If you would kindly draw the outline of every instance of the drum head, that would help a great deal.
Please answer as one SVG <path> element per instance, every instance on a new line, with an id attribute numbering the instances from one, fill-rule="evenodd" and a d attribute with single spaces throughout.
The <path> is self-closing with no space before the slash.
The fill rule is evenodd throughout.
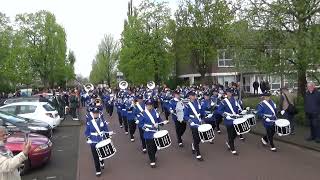
<path id="1" fill-rule="evenodd" d="M 166 130 L 161 130 L 155 133 L 154 134 L 154 138 L 159 138 L 164 136 L 168 134 L 168 131 Z"/>
<path id="2" fill-rule="evenodd" d="M 212 126 L 209 124 L 203 124 L 199 126 L 198 129 L 199 132 L 205 132 L 210 130 L 211 128 L 212 130 Z"/>
<path id="3" fill-rule="evenodd" d="M 290 122 L 286 119 L 279 119 L 275 121 L 275 124 L 280 127 L 289 126 L 290 124 Z"/>
<path id="4" fill-rule="evenodd" d="M 254 118 L 256 116 L 253 114 L 246 114 L 248 115 L 244 115 L 243 118 L 249 119 L 250 118 Z"/>
<path id="5" fill-rule="evenodd" d="M 96 148 L 104 147 L 105 146 L 111 143 L 111 139 L 108 139 L 104 140 L 96 144 Z"/>
<path id="6" fill-rule="evenodd" d="M 233 123 L 234 124 L 239 124 L 243 123 L 247 121 L 247 118 L 238 118 L 234 120 Z"/>

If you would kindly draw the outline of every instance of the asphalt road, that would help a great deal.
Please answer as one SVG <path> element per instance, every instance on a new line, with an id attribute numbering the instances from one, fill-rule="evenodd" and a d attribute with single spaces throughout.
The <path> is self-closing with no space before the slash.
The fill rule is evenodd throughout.
<path id="1" fill-rule="evenodd" d="M 103 179 L 108 180 L 165 180 L 193 180 L 197 179 L 202 180 L 210 180 L 214 179 L 229 180 L 300 180 L 304 179 L 313 180 L 319 180 L 320 176 L 319 161 L 320 163 L 320 153 L 304 149 L 294 146 L 276 141 L 275 143 L 278 148 L 278 152 L 272 152 L 267 148 L 262 146 L 260 140 L 261 137 L 250 134 L 245 135 L 246 138 L 245 143 L 237 139 L 235 143 L 239 156 L 233 156 L 225 147 L 226 134 L 225 130 L 221 135 L 217 135 L 213 144 L 200 144 L 201 151 L 204 161 L 199 163 L 191 153 L 191 148 L 192 136 L 188 128 L 184 136 L 185 148 L 178 148 L 173 121 L 162 129 L 168 129 L 173 143 L 169 148 L 157 152 L 157 168 L 151 169 L 149 165 L 148 155 L 141 153 L 140 146 L 140 140 L 137 137 L 135 143 L 130 142 L 128 136 L 124 134 L 124 130 L 119 128 L 117 116 L 114 112 L 113 118 L 107 118 L 110 123 L 111 129 L 117 133 L 112 140 L 116 147 L 117 151 L 116 155 L 109 159 L 105 162 L 106 166 L 101 177 L 95 177 L 95 172 L 91 152 L 83 136 L 84 127 L 80 129 L 79 150 L 79 161 L 77 176 L 79 180 Z M 136 130 L 136 137 L 140 136 Z"/>
<path id="2" fill-rule="evenodd" d="M 79 139 L 79 134 L 80 126 L 65 126 L 61 125 L 63 126 L 57 128 L 54 132 L 53 139 L 52 137 L 53 144 L 53 148 L 51 160 L 50 162 L 42 167 L 36 169 L 32 169 L 29 173 L 22 177 L 22 180 L 49 180 L 47 179 L 54 180 L 72 180 L 76 179 L 78 159 Z M 69 119 L 65 121 L 70 121 Z"/>

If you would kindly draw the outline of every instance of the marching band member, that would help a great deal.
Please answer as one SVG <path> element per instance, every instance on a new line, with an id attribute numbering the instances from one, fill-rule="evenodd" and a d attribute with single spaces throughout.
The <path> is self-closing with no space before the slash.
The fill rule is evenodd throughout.
<path id="1" fill-rule="evenodd" d="M 221 97 L 223 97 L 219 93 L 217 89 L 214 89 L 213 91 L 213 95 L 211 97 L 212 100 L 215 104 L 214 117 L 216 124 L 217 133 L 220 134 L 221 132 L 220 127 L 221 122 L 222 124 L 223 116 L 218 113 L 217 110 L 221 102 Z"/>
<path id="2" fill-rule="evenodd" d="M 274 123 L 276 119 L 277 121 L 276 112 L 276 104 L 270 99 L 271 93 L 267 91 L 262 95 L 263 98 L 262 102 L 259 103 L 257 107 L 257 116 L 263 119 L 264 126 L 267 134 L 260 139 L 264 146 L 265 144 L 266 146 L 268 142 L 270 144 L 271 148 L 270 150 L 274 152 L 276 151 L 276 147 L 274 145 L 273 141 L 273 137 L 275 133 L 275 125 Z"/>
<path id="3" fill-rule="evenodd" d="M 155 154 L 156 156 L 157 148 L 154 139 L 154 133 L 158 130 L 159 126 L 159 122 L 160 124 L 162 121 L 162 119 L 161 118 L 157 112 L 153 107 L 153 103 L 151 99 L 150 99 L 146 101 L 146 108 L 144 112 L 140 122 L 138 123 L 143 127 L 144 131 L 144 137 L 146 141 L 147 149 L 150 161 L 150 166 L 153 168 L 155 168 L 156 164 L 156 159 Z M 168 122 L 163 120 L 163 124 L 165 124 Z"/>
<path id="4" fill-rule="evenodd" d="M 134 135 L 136 128 L 135 118 L 134 109 L 134 98 L 133 94 L 131 94 L 126 103 L 126 108 L 127 116 L 126 116 L 127 118 L 129 130 L 130 138 L 131 142 L 134 142 Z"/>
<path id="5" fill-rule="evenodd" d="M 238 98 L 235 98 L 236 102 L 236 106 L 238 107 L 238 114 L 245 114 L 248 112 L 245 110 L 243 110 L 243 104 L 241 99 L 239 99 L 238 93 L 237 89 L 234 89 L 233 94 L 234 97 L 236 97 Z M 245 140 L 245 139 L 241 133 L 239 136 L 239 139 L 243 141 Z"/>
<path id="6" fill-rule="evenodd" d="M 110 93 L 107 91 L 105 93 L 104 91 L 103 99 L 106 109 L 106 110 L 110 117 L 112 116 L 113 112 L 113 98 L 112 98 Z"/>
<path id="7" fill-rule="evenodd" d="M 122 110 L 122 105 L 123 101 L 122 96 L 124 95 L 120 92 L 118 92 L 117 97 L 117 99 L 115 105 L 117 110 L 118 118 L 120 126 L 121 129 L 123 127 L 123 123 Z"/>
<path id="8" fill-rule="evenodd" d="M 196 98 L 196 94 L 194 91 L 190 91 L 192 92 L 189 92 L 189 97 L 190 101 L 185 107 L 184 115 L 184 119 L 190 123 L 190 128 L 192 132 L 193 139 L 192 148 L 192 152 L 193 154 L 196 153 L 196 159 L 200 161 L 203 161 L 203 159 L 200 152 L 200 146 L 199 148 L 200 139 L 198 130 L 198 126 L 200 125 L 202 121 L 201 118 L 204 117 L 204 112 L 201 107 L 199 103 Z"/>
<path id="9" fill-rule="evenodd" d="M 145 104 L 143 100 L 143 96 L 144 95 L 140 94 L 135 98 L 137 98 L 137 102 L 135 104 L 134 113 L 136 117 L 136 122 L 135 122 L 138 126 L 140 137 L 140 138 L 142 145 L 142 152 L 145 153 L 146 153 L 146 144 L 144 136 L 143 125 L 138 122 L 143 118 L 143 114 L 145 110 Z"/>
<path id="10" fill-rule="evenodd" d="M 126 136 L 127 135 L 129 134 L 128 125 L 128 118 L 127 109 L 126 107 L 130 105 L 128 105 L 129 103 L 129 94 L 126 93 L 124 96 L 122 107 L 121 112 L 123 123 Z"/>
<path id="11" fill-rule="evenodd" d="M 201 108 L 205 111 L 205 115 L 204 119 L 205 123 L 209 124 L 211 125 L 214 130 L 216 125 L 215 119 L 213 115 L 213 109 L 215 104 L 213 102 L 210 98 L 209 94 L 208 93 L 204 93 L 204 98 L 201 102 Z M 209 143 L 213 143 L 212 141 Z"/>
<path id="12" fill-rule="evenodd" d="M 182 101 L 181 103 L 180 93 L 179 95 L 180 92 L 176 90 L 174 93 L 174 98 L 170 100 L 169 105 L 170 103 L 170 111 L 172 115 L 172 118 L 175 124 L 175 126 L 177 137 L 179 147 L 183 147 L 182 135 L 183 135 L 186 129 L 186 123 L 187 122 L 183 121 L 183 115 L 181 121 L 180 119 L 178 120 L 177 114 L 177 110 L 181 110 L 183 114 L 184 107 L 182 106 L 181 108 L 183 109 L 177 109 L 177 105 L 179 102 L 183 105 Z"/>
<path id="13" fill-rule="evenodd" d="M 169 102 L 171 98 L 170 89 L 168 88 L 165 89 L 165 94 L 163 98 L 163 102 L 165 117 L 167 121 L 168 121 L 170 113 L 170 107 Z"/>
<path id="14" fill-rule="evenodd" d="M 96 172 L 96 176 L 100 176 L 101 175 L 101 171 L 104 167 L 104 160 L 100 161 L 95 147 L 97 143 L 105 139 L 108 135 L 112 135 L 112 133 L 108 133 L 108 129 L 107 122 L 100 116 L 100 112 L 99 108 L 95 107 L 89 109 L 91 113 L 92 111 L 93 117 L 89 116 L 88 118 L 87 116 L 85 135 L 87 139 L 87 143 L 90 145 L 93 158 L 95 166 Z"/>
<path id="15" fill-rule="evenodd" d="M 234 155 L 237 155 L 237 151 L 235 149 L 234 145 L 234 141 L 237 136 L 237 134 L 234 128 L 233 121 L 235 116 L 236 118 L 238 111 L 238 107 L 237 107 L 235 98 L 232 95 L 232 90 L 233 89 L 229 88 L 227 90 L 226 88 L 226 93 L 227 97 L 221 101 L 221 103 L 218 108 L 218 113 L 224 117 L 224 122 L 227 129 L 228 136 L 228 140 L 226 143 L 227 147 L 232 151 L 230 152 Z"/>

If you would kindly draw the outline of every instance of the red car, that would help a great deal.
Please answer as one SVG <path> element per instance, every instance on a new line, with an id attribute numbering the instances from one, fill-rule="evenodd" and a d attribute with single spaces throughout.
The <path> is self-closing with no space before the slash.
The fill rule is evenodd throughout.
<path id="1" fill-rule="evenodd" d="M 28 156 L 28 160 L 26 160 L 19 170 L 21 175 L 25 174 L 29 169 L 33 168 L 38 167 L 48 162 L 51 158 L 52 144 L 51 140 L 46 137 L 42 135 L 31 133 L 30 133 L 28 137 L 32 142 L 32 147 L 30 152 Z M 13 154 L 17 154 L 21 152 L 22 150 L 25 139 L 25 134 L 22 132 L 18 132 L 11 134 L 8 138 L 5 146 L 13 152 Z"/>

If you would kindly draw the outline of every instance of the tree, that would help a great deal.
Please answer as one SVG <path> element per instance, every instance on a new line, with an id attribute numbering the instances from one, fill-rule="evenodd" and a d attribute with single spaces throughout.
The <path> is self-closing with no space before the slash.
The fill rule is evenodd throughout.
<path id="1" fill-rule="evenodd" d="M 51 13 L 47 11 L 40 11 L 34 14 L 22 14 L 16 16 L 16 23 L 18 27 L 20 33 L 24 35 L 25 47 L 28 53 L 28 57 L 27 58 L 32 68 L 39 76 L 44 86 L 52 86 L 56 83 L 57 84 L 62 84 L 66 80 L 65 76 L 66 62 L 66 35 L 63 27 L 56 23 L 55 16 Z"/>
<path id="2" fill-rule="evenodd" d="M 98 52 L 95 59 L 92 64 L 92 69 L 90 75 L 90 80 L 94 83 L 104 83 L 104 81 L 107 81 L 107 84 L 110 86 L 113 79 L 115 79 L 115 72 L 119 57 L 119 50 L 120 52 L 119 43 L 109 34 L 105 35 L 98 47 Z"/>
<path id="3" fill-rule="evenodd" d="M 305 91 L 305 87 L 307 82 L 306 77 L 314 72 L 309 71 L 314 66 L 318 67 L 320 62 L 320 56 L 319 49 L 320 45 L 319 36 L 319 30 L 320 0 L 313 0 L 309 1 L 303 0 L 276 0 L 272 1 L 262 0 L 251 0 L 250 15 L 248 18 L 250 24 L 254 28 L 264 32 L 265 37 L 271 39 L 276 40 L 277 36 L 273 33 L 267 33 L 270 32 L 274 32 L 283 37 L 284 41 L 279 41 L 278 45 L 283 48 L 292 50 L 292 59 L 290 59 L 291 64 L 296 72 L 298 80 L 298 93 L 304 97 Z"/>
<path id="4" fill-rule="evenodd" d="M 179 56 L 179 61 L 185 59 L 193 65 L 200 74 L 203 82 L 206 74 L 217 56 L 217 50 L 227 47 L 226 41 L 227 33 L 234 16 L 228 5 L 227 1 L 223 0 L 187 0 L 180 2 L 179 7 L 175 15 L 176 19 L 177 29 L 176 43 Z"/>
<path id="5" fill-rule="evenodd" d="M 170 19 L 170 10 L 167 3 L 147 0 L 143 0 L 137 8 L 132 7 L 132 3 L 129 3 L 128 8 L 128 18 L 125 23 L 121 41 L 122 45 L 120 56 L 119 68 L 124 74 L 127 80 L 132 83 L 138 84 L 145 83 L 151 80 L 155 81 L 158 84 L 166 80 L 170 73 L 171 61 L 170 63 L 171 56 L 169 50 L 170 46 L 170 42 L 167 37 L 168 33 L 168 27 Z"/>

